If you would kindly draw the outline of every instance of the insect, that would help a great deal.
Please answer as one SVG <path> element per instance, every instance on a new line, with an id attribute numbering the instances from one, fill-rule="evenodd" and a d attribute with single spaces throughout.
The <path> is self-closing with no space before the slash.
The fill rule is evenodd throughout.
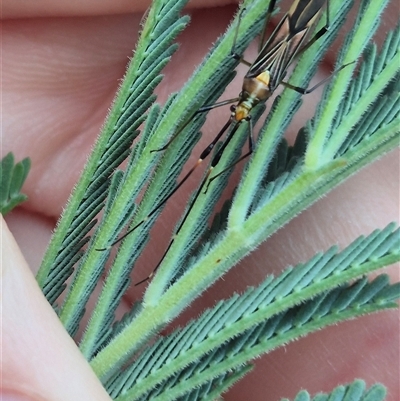
<path id="1" fill-rule="evenodd" d="M 263 42 L 263 33 L 261 37 L 259 52 L 254 62 L 248 62 L 235 52 L 236 40 L 239 25 L 237 26 L 231 53 L 236 59 L 250 67 L 244 78 L 241 92 L 238 97 L 200 108 L 192 118 L 196 115 L 224 105 L 236 103 L 230 107 L 231 113 L 229 119 L 212 141 L 201 153 L 198 160 L 195 164 L 168 195 L 158 203 L 146 217 L 107 247 L 100 250 L 106 250 L 118 243 L 144 223 L 171 198 L 210 154 L 225 132 L 232 126 L 231 130 L 225 139 L 222 145 L 213 157 L 208 170 L 185 216 L 176 231 L 168 247 L 159 263 L 150 275 L 136 284 L 136 286 L 148 280 L 155 272 L 177 236 L 201 191 L 207 182 L 206 192 L 211 182 L 223 173 L 252 154 L 254 147 L 253 130 L 250 112 L 256 105 L 269 99 L 280 84 L 302 94 L 310 93 L 327 81 L 330 77 L 323 80 L 312 87 L 307 89 L 291 85 L 283 80 L 293 59 L 305 51 L 326 32 L 329 26 L 329 0 L 295 0 L 290 9 L 283 17 L 271 35 Z M 244 122 L 249 123 L 248 138 L 248 150 L 233 163 L 214 176 L 210 177 L 213 170 L 220 160 L 224 151 L 240 126 Z M 326 1 L 326 24 L 307 41 L 307 34 L 319 16 Z M 188 124 L 193 119 L 189 119 L 171 138 L 164 147 L 153 151 L 164 151 L 168 146 Z M 268 8 L 264 29 L 268 24 L 277 0 L 271 0 Z M 345 65 L 336 70 L 333 74 L 343 69 Z M 243 9 L 239 16 L 239 23 L 242 13 Z"/>

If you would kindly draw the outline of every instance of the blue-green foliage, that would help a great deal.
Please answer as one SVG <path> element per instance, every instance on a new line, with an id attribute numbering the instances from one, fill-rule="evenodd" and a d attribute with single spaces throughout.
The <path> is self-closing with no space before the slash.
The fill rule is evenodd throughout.
<path id="1" fill-rule="evenodd" d="M 0 165 L 0 212 L 3 216 L 27 199 L 26 195 L 20 192 L 23 185 L 29 172 L 31 163 L 28 157 L 17 163 L 14 163 L 14 157 L 12 153 L 9 153 L 2 158 Z"/>

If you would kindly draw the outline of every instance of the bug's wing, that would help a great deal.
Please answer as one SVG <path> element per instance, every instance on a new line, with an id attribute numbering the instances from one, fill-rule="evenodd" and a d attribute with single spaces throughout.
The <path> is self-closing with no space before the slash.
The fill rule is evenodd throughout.
<path id="1" fill-rule="evenodd" d="M 292 5 L 288 13 L 289 17 L 290 24 L 289 28 L 292 35 L 294 35 L 299 32 L 305 29 L 309 29 L 314 23 L 318 17 L 321 10 L 325 4 L 326 0 L 296 0 Z"/>
<path id="2" fill-rule="evenodd" d="M 249 78 L 257 77 L 261 72 L 268 71 L 270 75 L 270 88 L 273 89 L 279 84 L 285 74 L 288 67 L 300 49 L 307 35 L 308 31 L 318 17 L 322 7 L 326 0 L 296 0 L 293 4 L 289 11 L 282 19 L 274 31 L 265 43 L 259 54 L 246 75 Z"/>

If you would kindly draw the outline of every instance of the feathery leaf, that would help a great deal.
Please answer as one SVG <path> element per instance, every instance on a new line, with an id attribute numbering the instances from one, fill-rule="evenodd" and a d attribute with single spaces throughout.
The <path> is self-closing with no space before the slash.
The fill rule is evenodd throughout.
<path id="1" fill-rule="evenodd" d="M 5 215 L 21 203 L 27 200 L 27 196 L 20 192 L 23 185 L 29 172 L 31 163 L 28 157 L 17 163 L 14 163 L 14 155 L 10 152 L 1 159 L 0 166 L 0 214 Z"/>

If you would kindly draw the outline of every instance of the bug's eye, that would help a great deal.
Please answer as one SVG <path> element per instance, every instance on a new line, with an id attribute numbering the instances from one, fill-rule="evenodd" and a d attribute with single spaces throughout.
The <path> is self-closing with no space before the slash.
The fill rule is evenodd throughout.
<path id="1" fill-rule="evenodd" d="M 233 112 L 237 111 L 236 110 L 236 105 L 231 105 L 230 107 L 230 111 Z"/>

